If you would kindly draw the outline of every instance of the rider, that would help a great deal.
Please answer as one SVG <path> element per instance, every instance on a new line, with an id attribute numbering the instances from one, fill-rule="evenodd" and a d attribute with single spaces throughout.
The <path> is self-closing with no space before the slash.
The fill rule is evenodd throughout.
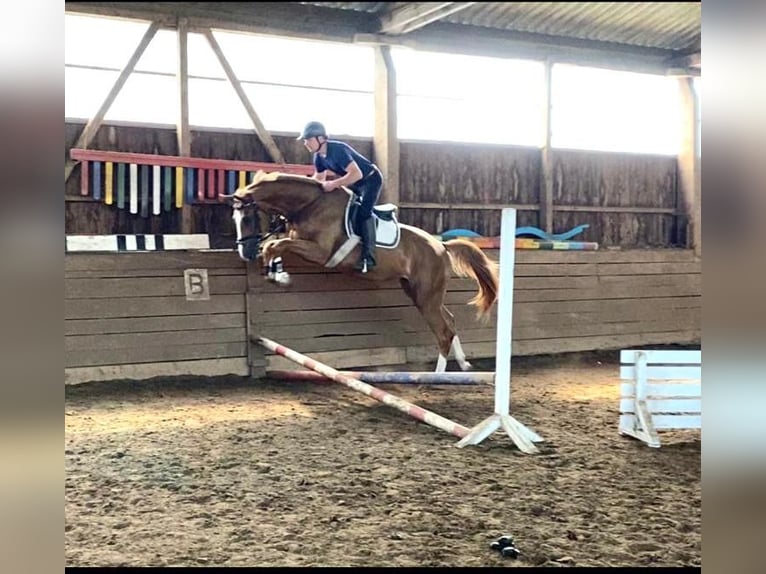
<path id="1" fill-rule="evenodd" d="M 379 197 L 383 182 L 381 173 L 377 166 L 346 143 L 328 138 L 325 128 L 320 122 L 312 121 L 306 125 L 298 138 L 313 155 L 313 162 L 315 170 L 313 177 L 322 183 L 324 191 L 329 192 L 341 186 L 346 186 L 361 198 L 361 204 L 357 209 L 356 228 L 362 239 L 362 256 L 354 268 L 364 273 L 376 266 L 374 255 L 376 237 L 375 222 L 372 216 L 372 210 Z M 340 177 L 332 180 L 326 180 L 328 168 Z"/>

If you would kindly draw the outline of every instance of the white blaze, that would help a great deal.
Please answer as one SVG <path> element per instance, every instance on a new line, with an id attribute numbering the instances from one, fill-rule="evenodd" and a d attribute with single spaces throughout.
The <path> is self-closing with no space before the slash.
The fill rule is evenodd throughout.
<path id="1" fill-rule="evenodd" d="M 232 217 L 235 223 L 237 241 L 240 241 L 242 238 L 242 234 L 241 225 L 243 217 L 242 209 L 234 209 Z M 240 258 L 244 260 L 245 258 L 244 251 L 244 247 L 241 243 L 237 243 L 237 248 Z"/>

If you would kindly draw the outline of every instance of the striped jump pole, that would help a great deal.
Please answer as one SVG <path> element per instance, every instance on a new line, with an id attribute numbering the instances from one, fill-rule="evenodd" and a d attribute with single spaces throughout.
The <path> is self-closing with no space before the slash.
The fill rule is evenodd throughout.
<path id="1" fill-rule="evenodd" d="M 438 373 L 434 372 L 386 371 L 377 372 L 373 371 L 339 371 L 342 375 L 352 377 L 371 384 L 396 384 L 461 385 L 494 384 L 495 372 L 446 372 Z M 288 381 L 327 382 L 332 379 L 314 371 L 282 370 L 271 370 L 266 373 L 269 377 Z"/>
<path id="2" fill-rule="evenodd" d="M 462 438 L 469 434 L 469 429 L 437 414 L 417 406 L 402 399 L 368 384 L 356 378 L 345 375 L 330 367 L 264 337 L 253 339 L 267 349 L 331 379 L 401 411 L 410 416 L 455 436 Z"/>

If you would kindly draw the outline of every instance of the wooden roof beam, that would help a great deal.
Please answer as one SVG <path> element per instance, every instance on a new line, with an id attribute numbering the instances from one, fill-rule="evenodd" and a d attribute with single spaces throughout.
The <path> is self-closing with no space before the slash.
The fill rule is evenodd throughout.
<path id="1" fill-rule="evenodd" d="M 471 6 L 476 2 L 410 2 L 391 11 L 380 15 L 381 25 L 378 33 L 394 35 L 406 34 Z"/>
<path id="2" fill-rule="evenodd" d="M 87 149 L 102 124 L 106 114 L 122 89 L 147 47 L 154 37 L 160 26 L 159 22 L 151 22 L 128 61 L 123 68 L 96 113 L 88 121 L 74 146 L 76 148 Z M 74 162 L 68 161 L 65 166 L 65 183 L 74 169 Z"/>
<path id="3" fill-rule="evenodd" d="M 253 124 L 255 132 L 269 154 L 272 160 L 276 163 L 285 163 L 284 158 L 276 143 L 271 135 L 266 129 L 251 103 L 244 89 L 210 29 L 205 29 L 203 33 L 209 44 L 219 61 L 228 79 L 238 96 Z"/>
<path id="4" fill-rule="evenodd" d="M 669 68 L 690 68 L 701 69 L 701 53 L 698 52 L 681 56 L 677 56 L 670 59 L 667 62 Z"/>

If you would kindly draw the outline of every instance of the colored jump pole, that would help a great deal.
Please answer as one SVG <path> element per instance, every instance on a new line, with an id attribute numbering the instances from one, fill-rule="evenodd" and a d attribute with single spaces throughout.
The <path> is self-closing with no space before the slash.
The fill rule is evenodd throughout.
<path id="1" fill-rule="evenodd" d="M 384 371 L 339 371 L 342 375 L 352 377 L 371 384 L 396 384 L 461 385 L 494 384 L 495 372 L 446 372 L 438 373 L 434 372 Z M 271 378 L 289 381 L 326 382 L 332 380 L 327 377 L 314 371 L 282 370 L 272 370 L 265 373 Z"/>
<path id="2" fill-rule="evenodd" d="M 401 411 L 410 416 L 455 436 L 462 438 L 469 434 L 469 429 L 437 414 L 417 406 L 402 399 L 366 383 L 356 378 L 345 375 L 331 367 L 310 358 L 264 337 L 258 337 L 253 340 L 267 349 L 331 379 Z"/>

